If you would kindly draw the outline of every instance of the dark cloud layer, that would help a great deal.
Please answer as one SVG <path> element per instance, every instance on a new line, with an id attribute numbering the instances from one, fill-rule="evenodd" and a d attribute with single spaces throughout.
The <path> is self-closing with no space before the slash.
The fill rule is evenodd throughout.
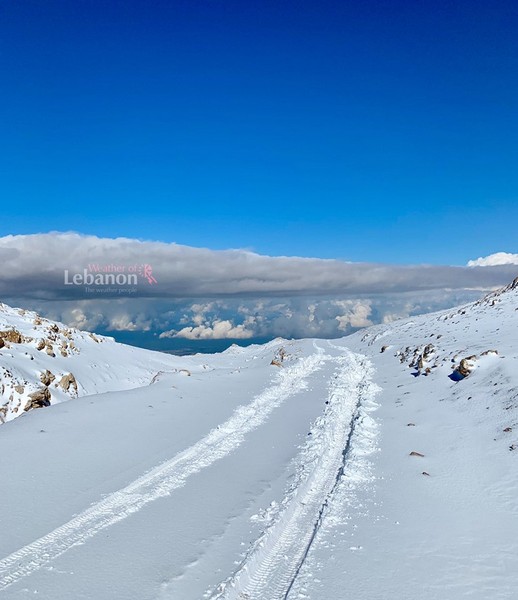
<path id="1" fill-rule="evenodd" d="M 153 298 L 200 298 L 230 296 L 283 296 L 331 294 L 371 294 L 446 289 L 487 288 L 502 285 L 514 277 L 517 267 L 512 265 L 488 267 L 464 267 L 417 265 L 406 266 L 364 263 L 350 263 L 342 261 L 312 258 L 264 256 L 243 250 L 216 251 L 158 242 L 146 242 L 123 238 L 112 239 L 69 233 L 50 233 L 24 236 L 7 236 L 0 239 L 0 262 L 3 268 L 0 277 L 0 296 L 50 299 L 76 299 L 89 297 L 82 285 L 64 286 L 64 271 L 68 269 L 69 274 L 80 273 L 91 264 L 125 266 L 150 264 L 157 281 L 157 285 L 149 285 L 144 279 L 139 283 L 136 295 Z"/>

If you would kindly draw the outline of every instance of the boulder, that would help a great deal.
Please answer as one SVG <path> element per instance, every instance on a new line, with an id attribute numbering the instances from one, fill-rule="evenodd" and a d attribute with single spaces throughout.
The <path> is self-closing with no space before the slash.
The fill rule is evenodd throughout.
<path id="1" fill-rule="evenodd" d="M 29 399 L 24 409 L 26 411 L 28 411 L 35 408 L 39 408 L 43 407 L 50 406 L 51 395 L 48 387 L 44 387 L 28 395 Z"/>

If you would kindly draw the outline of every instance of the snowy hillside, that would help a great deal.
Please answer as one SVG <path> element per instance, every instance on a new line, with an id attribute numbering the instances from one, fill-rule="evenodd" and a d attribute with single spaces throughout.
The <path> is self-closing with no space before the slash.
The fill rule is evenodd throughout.
<path id="1" fill-rule="evenodd" d="M 219 355 L 175 358 L 124 347 L 107 340 L 98 342 L 82 332 L 52 331 L 52 324 L 33 325 L 35 315 L 9 313 L 5 326 L 18 331 L 25 339 L 9 342 L 0 350 L 3 367 L 28 386 L 48 368 L 58 379 L 73 371 L 80 393 L 88 396 L 27 413 L 0 428 L 2 515 L 0 519 L 0 597 L 19 598 L 111 600 L 303 600 L 458 600 L 511 600 L 518 588 L 518 282 L 469 306 L 373 327 L 340 340 L 276 340 L 263 346 L 233 347 Z M 53 333 L 53 356 L 36 348 Z M 79 354 L 69 350 L 72 337 Z"/>
<path id="2" fill-rule="evenodd" d="M 43 318 L 33 312 L 12 308 L 0 302 L 0 423 L 11 420 L 32 409 L 49 406 L 69 399 L 96 393 L 134 388 L 146 385 L 159 370 L 173 368 L 176 359 L 160 353 L 154 353 L 115 343 L 113 339 L 81 331 Z"/>

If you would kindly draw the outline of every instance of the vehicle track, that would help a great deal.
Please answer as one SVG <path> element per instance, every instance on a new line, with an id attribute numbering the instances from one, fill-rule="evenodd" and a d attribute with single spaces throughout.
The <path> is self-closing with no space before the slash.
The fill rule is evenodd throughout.
<path id="1" fill-rule="evenodd" d="M 295 486 L 288 491 L 282 503 L 284 508 L 273 523 L 256 542 L 235 574 L 221 584 L 211 596 L 210 600 L 286 600 L 325 515 L 325 509 L 343 473 L 359 408 L 363 400 L 374 393 L 375 388 L 371 383 L 372 366 L 365 357 L 335 346 L 344 354 L 333 359 L 339 364 L 329 383 L 326 412 L 314 424 L 310 437 L 299 458 L 302 470 L 299 480 Z"/>
<path id="2" fill-rule="evenodd" d="M 165 496 L 184 485 L 190 476 L 206 468 L 236 449 L 243 441 L 246 435 L 266 421 L 270 414 L 289 397 L 304 390 L 307 385 L 307 377 L 320 368 L 330 357 L 324 354 L 323 350 L 315 346 L 316 352 L 310 356 L 299 359 L 291 365 L 280 369 L 272 384 L 248 404 L 238 407 L 229 419 L 211 431 L 197 443 L 156 467 L 125 487 L 110 494 L 58 528 L 0 560 L 0 591 L 6 588 L 55 559 L 74 546 L 81 545 L 100 531 L 124 519 L 143 508 L 148 503 Z"/>

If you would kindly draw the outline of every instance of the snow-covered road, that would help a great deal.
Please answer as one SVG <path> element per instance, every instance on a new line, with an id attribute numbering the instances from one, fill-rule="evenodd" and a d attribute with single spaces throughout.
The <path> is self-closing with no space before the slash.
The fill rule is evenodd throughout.
<path id="1" fill-rule="evenodd" d="M 247 402 L 238 402 L 232 414 L 212 427 L 202 438 L 118 489 L 104 494 L 77 514 L 67 515 L 63 506 L 61 524 L 0 559 L 0 592 L 14 598 L 34 592 L 49 598 L 65 597 L 71 578 L 66 576 L 67 553 L 75 553 L 76 571 L 79 555 L 85 553 L 95 564 L 96 547 L 105 540 L 96 534 L 109 529 L 110 540 L 122 533 L 137 513 L 145 521 L 147 504 L 160 500 L 159 513 L 173 520 L 196 522 L 196 526 L 183 534 L 189 539 L 168 539 L 167 534 L 154 545 L 156 554 L 168 555 L 168 546 L 195 546 L 201 565 L 207 550 L 199 533 L 218 524 L 218 536 L 224 540 L 230 522 L 238 521 L 239 543 L 225 541 L 224 572 L 220 566 L 198 573 L 185 591 L 185 578 L 175 576 L 185 568 L 185 555 L 171 561 L 159 581 L 141 581 L 128 598 L 186 598 L 211 597 L 272 599 L 286 597 L 318 526 L 343 465 L 354 422 L 362 399 L 372 394 L 373 388 L 369 383 L 371 367 L 366 359 L 328 344 L 309 342 L 292 343 L 289 355 L 281 367 L 269 364 L 281 345 L 267 350 L 264 356 L 253 355 L 253 349 L 229 358 L 223 376 L 240 378 L 239 389 L 244 396 L 257 380 L 258 369 L 270 383 Z M 191 494 L 198 495 L 196 488 L 218 462 L 218 473 L 228 484 L 218 489 L 218 505 L 223 507 L 216 516 L 209 510 L 205 516 L 187 504 L 171 513 L 175 492 L 195 481 Z M 277 462 L 258 468 L 259 486 L 264 494 L 251 501 L 234 496 L 246 489 L 235 480 L 233 465 L 240 462 L 248 465 L 245 480 L 255 476 L 249 457 L 251 452 L 257 454 L 271 446 L 277 454 Z M 189 403 L 190 378 L 161 374 L 157 384 L 131 392 L 143 406 L 152 402 L 160 409 L 156 397 L 180 385 L 184 406 Z M 81 411 L 74 408 L 90 401 L 87 396 L 61 410 L 62 426 L 68 429 L 68 461 L 81 461 L 80 456 L 74 457 L 73 438 L 81 436 Z M 221 399 L 212 397 L 214 371 L 199 377 L 201 384 L 195 387 L 197 396 L 202 391 L 212 406 Z M 34 412 L 8 425 L 26 430 L 36 424 L 41 413 Z M 120 572 L 116 570 L 102 580 L 103 589 L 117 589 Z M 104 421 L 119 418 L 105 394 L 106 408 L 99 406 Z M 264 496 L 276 510 L 270 510 L 270 520 L 257 519 Z M 75 597 L 99 598 L 104 596 L 78 588 L 74 582 Z M 160 538 L 155 514 L 147 525 L 148 535 Z M 282 429 L 286 436 L 282 443 L 271 434 L 271 427 Z M 7 527 L 5 540 L 13 544 L 18 532 Z M 143 424 L 141 435 L 152 439 L 154 429 Z M 96 455 L 109 462 L 111 440 L 105 440 L 107 453 Z M 138 546 L 130 551 L 130 560 L 142 560 Z M 46 492 L 59 502 L 59 493 L 52 487 Z M 9 503 L 23 505 L 24 498 L 9 498 Z M 2 456 L 8 461 L 9 446 L 2 447 Z M 106 479 L 107 473 L 105 463 L 99 473 Z M 67 481 L 58 481 L 65 491 Z M 284 425 L 287 415 L 291 425 Z M 117 597 L 126 597 L 121 590 Z M 232 461 L 222 460 L 232 455 Z M 226 409 L 222 402 L 222 416 Z"/>
<path id="2" fill-rule="evenodd" d="M 218 590 L 211 598 L 215 599 L 237 600 L 245 598 L 260 600 L 281 600 L 287 597 L 323 519 L 328 501 L 341 477 L 346 464 L 355 422 L 359 417 L 362 404 L 372 399 L 375 389 L 370 380 L 372 367 L 366 358 L 345 350 L 342 354 L 332 360 L 338 366 L 329 381 L 325 412 L 313 423 L 308 441 L 298 457 L 299 475 L 297 482 L 288 490 L 282 504 L 282 509 L 275 520 L 257 541 L 234 576 L 219 586 Z"/>

